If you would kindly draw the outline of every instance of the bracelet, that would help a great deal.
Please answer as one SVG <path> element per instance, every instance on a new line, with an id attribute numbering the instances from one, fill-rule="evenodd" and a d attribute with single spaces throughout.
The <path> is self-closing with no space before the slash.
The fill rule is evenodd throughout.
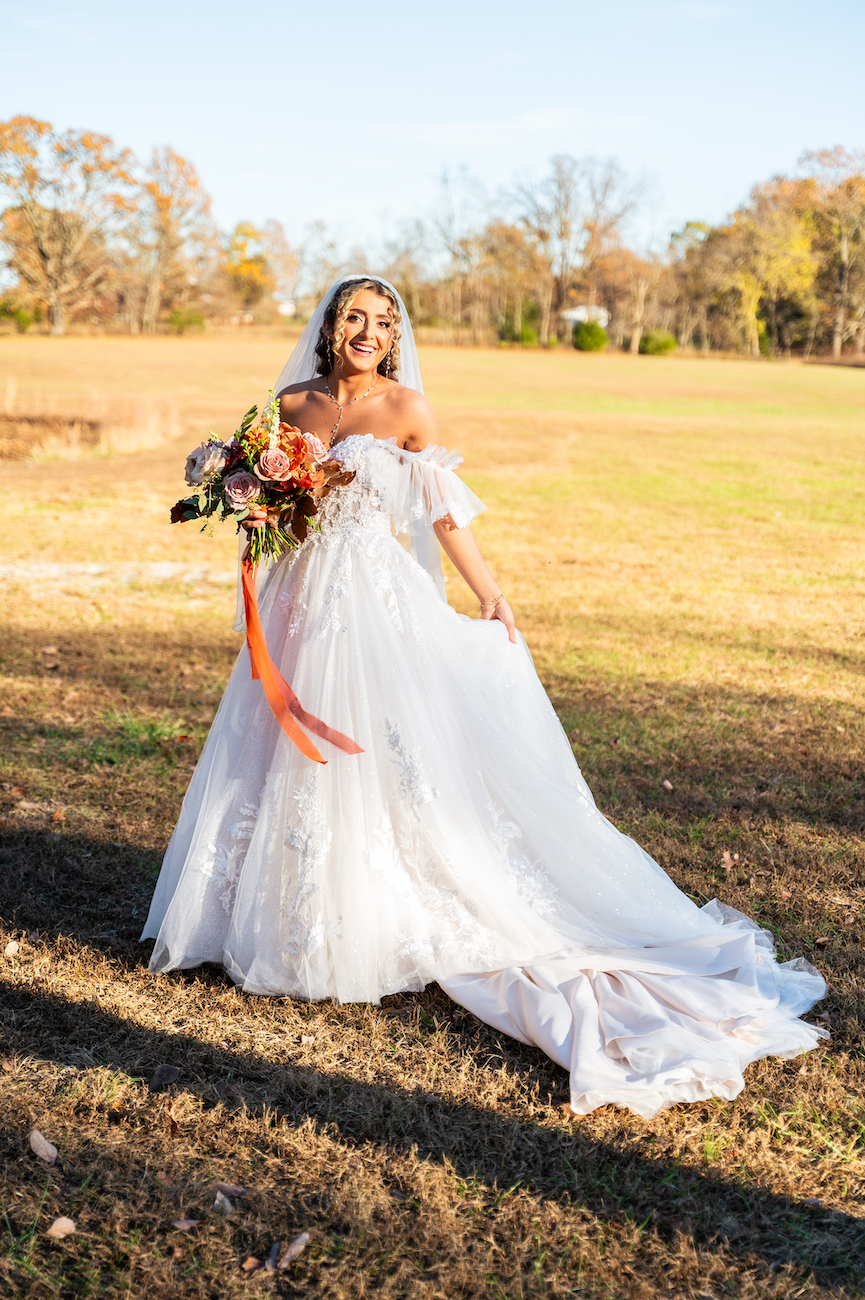
<path id="1" fill-rule="evenodd" d="M 495 608 L 505 599 L 504 595 L 500 593 L 494 600 L 486 602 L 480 602 L 480 606 L 482 610 L 484 609 Z"/>

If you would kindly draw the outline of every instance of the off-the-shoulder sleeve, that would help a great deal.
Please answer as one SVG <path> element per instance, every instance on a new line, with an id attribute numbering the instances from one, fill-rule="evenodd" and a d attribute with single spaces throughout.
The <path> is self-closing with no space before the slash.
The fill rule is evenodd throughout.
<path id="1" fill-rule="evenodd" d="M 392 480 L 392 495 L 388 503 L 397 533 L 408 535 L 412 554 L 433 579 L 442 597 L 446 599 L 439 544 L 432 525 L 447 518 L 458 528 L 467 527 L 486 507 L 454 471 L 463 459 L 457 452 L 449 452 L 443 447 L 431 445 L 417 453 L 405 451 L 388 442 L 384 444 L 398 461 L 399 470 Z"/>

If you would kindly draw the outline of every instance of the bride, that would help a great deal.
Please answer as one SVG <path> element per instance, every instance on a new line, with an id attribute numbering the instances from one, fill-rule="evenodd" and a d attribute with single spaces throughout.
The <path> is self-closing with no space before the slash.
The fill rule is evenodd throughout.
<path id="1" fill-rule="evenodd" d="M 826 993 L 823 979 L 804 959 L 778 964 L 769 934 L 717 900 L 698 908 L 649 856 L 600 813 L 469 524 L 485 508 L 454 472 L 461 458 L 437 446 L 435 418 L 424 396 L 410 322 L 398 293 L 386 281 L 355 276 L 335 283 L 306 328 L 278 382 L 282 420 L 318 436 L 355 479 L 322 500 L 319 530 L 273 566 L 262 585 L 260 609 L 270 655 L 305 705 L 363 748 L 351 756 L 327 745 L 326 766 L 312 761 L 291 744 L 271 712 L 243 648 L 191 782 L 162 867 L 142 938 L 156 938 L 149 968 L 161 972 L 215 961 L 251 993 L 378 1003 L 383 996 L 437 982 L 449 996 L 501 1031 L 540 1048 L 570 1072 L 572 1110 L 579 1115 L 613 1102 L 647 1117 L 676 1102 L 738 1095 L 746 1065 L 766 1055 L 791 1056 L 814 1047 L 826 1032 L 798 1018 Z M 479 600 L 480 619 L 458 615 L 444 600 L 440 545 Z"/>

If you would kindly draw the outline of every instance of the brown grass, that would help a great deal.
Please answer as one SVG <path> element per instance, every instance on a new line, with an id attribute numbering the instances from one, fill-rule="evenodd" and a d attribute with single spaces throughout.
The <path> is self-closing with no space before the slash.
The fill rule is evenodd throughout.
<path id="1" fill-rule="evenodd" d="M 187 436 L 159 451 L 4 468 L 5 633 L 2 651 L 2 948 L 14 936 L 19 952 L 0 961 L 4 1045 L 2 1158 L 7 1212 L 0 1290 L 12 1296 L 449 1296 L 774 1297 L 862 1295 L 865 1254 L 862 1213 L 863 645 L 861 373 L 834 368 L 434 350 L 423 361 L 445 441 L 464 450 L 469 481 L 493 507 L 478 529 L 601 806 L 699 900 L 716 895 L 772 927 L 784 953 L 807 955 L 829 978 L 832 1042 L 804 1059 L 755 1065 L 737 1102 L 673 1108 L 650 1123 L 609 1107 L 573 1125 L 562 1120 L 567 1076 L 538 1053 L 497 1035 L 432 989 L 375 1007 L 269 1001 L 239 994 L 216 968 L 151 978 L 136 939 L 179 801 L 239 642 L 229 629 L 234 541 L 166 526 L 188 442 L 211 426 L 225 432 L 281 365 L 280 342 L 23 340 L 0 345 L 0 390 L 11 367 L 20 385 L 76 396 L 123 373 L 133 392 L 167 393 L 179 406 Z M 304 1230 L 311 1245 L 285 1273 L 241 1269 Z M 219 1179 L 249 1188 L 224 1218 L 212 1206 Z M 49 1169 L 26 1146 L 34 1126 L 61 1150 Z M 162 1061 L 182 1071 L 167 1092 L 149 1092 L 147 1082 Z M 61 1213 L 76 1220 L 76 1235 L 51 1242 L 44 1230 Z M 166 560 L 184 567 L 162 581 L 145 565 Z M 202 1220 L 189 1234 L 170 1227 L 181 1216 Z M 452 582 L 452 600 L 468 612 L 473 601 Z M 740 855 L 733 871 L 721 868 L 724 849 Z"/>

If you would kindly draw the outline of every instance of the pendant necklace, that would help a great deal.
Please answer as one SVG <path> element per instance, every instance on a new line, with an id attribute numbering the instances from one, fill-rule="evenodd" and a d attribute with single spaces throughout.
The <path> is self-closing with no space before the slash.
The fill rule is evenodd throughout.
<path id="1" fill-rule="evenodd" d="M 333 439 L 339 427 L 343 414 L 344 408 L 368 396 L 377 385 L 377 376 L 368 390 L 364 393 L 344 404 L 340 404 L 330 389 L 326 379 L 324 382 L 325 391 L 330 400 L 338 407 L 338 416 L 336 422 L 331 431 L 330 440 L 330 445 L 332 445 Z"/>

